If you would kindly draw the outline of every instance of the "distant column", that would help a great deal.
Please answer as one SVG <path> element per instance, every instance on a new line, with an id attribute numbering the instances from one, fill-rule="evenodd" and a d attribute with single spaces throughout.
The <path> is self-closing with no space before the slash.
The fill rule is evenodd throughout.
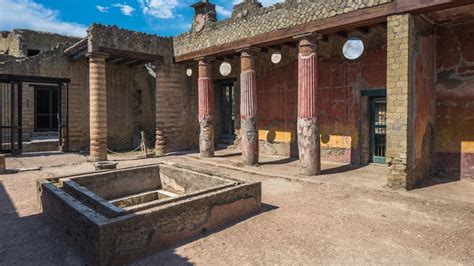
<path id="1" fill-rule="evenodd" d="M 316 37 L 312 34 L 296 37 L 299 42 L 298 71 L 298 125 L 297 129 L 298 133 L 298 143 L 300 162 L 303 174 L 311 176 L 320 174 L 321 170 L 320 149 L 320 139 L 319 122 L 317 113 L 318 65 L 316 42 Z"/>
<path id="2" fill-rule="evenodd" d="M 165 100 L 162 99 L 162 93 L 166 88 L 166 79 L 167 73 L 164 69 L 164 66 L 159 62 L 155 62 L 156 70 L 155 69 L 156 77 L 155 89 L 156 91 L 156 125 L 155 148 L 155 156 L 164 156 L 166 152 L 165 148 L 166 144 L 163 128 L 165 126 L 161 118 L 160 120 L 160 114 L 163 113 L 161 106 Z"/>
<path id="3" fill-rule="evenodd" d="M 106 85 L 106 62 L 107 54 L 97 53 L 88 53 L 89 61 L 89 76 L 90 118 L 90 161 L 107 161 L 107 108 Z"/>
<path id="4" fill-rule="evenodd" d="M 240 110 L 242 137 L 242 152 L 243 160 L 246 165 L 256 165 L 259 161 L 259 144 L 257 122 L 257 86 L 256 81 L 255 60 L 254 58 L 255 48 L 248 48 L 238 51 L 241 52 L 241 65 L 240 88 Z"/>
<path id="5" fill-rule="evenodd" d="M 214 90 L 211 71 L 211 65 L 208 59 L 201 58 L 203 59 L 199 59 L 198 67 L 199 69 L 198 83 L 199 97 L 199 113 L 200 135 L 200 140 L 199 144 L 200 150 L 200 154 L 201 158 L 205 158 L 214 157 L 214 127 L 213 123 L 214 115 Z"/>

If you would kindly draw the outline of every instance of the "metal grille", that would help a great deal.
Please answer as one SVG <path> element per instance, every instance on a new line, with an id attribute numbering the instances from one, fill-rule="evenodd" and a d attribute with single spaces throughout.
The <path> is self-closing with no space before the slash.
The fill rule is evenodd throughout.
<path id="1" fill-rule="evenodd" d="M 373 98 L 372 101 L 372 146 L 373 162 L 385 163 L 386 149 L 386 98 Z"/>
<path id="2" fill-rule="evenodd" d="M 35 131 L 58 131 L 58 110 L 59 109 L 58 102 L 58 89 L 55 87 L 47 88 L 46 86 L 41 88 L 35 88 Z"/>

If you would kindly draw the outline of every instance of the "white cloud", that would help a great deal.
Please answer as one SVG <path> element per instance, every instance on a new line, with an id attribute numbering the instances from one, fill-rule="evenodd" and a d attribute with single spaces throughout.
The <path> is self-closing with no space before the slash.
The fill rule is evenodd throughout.
<path id="1" fill-rule="evenodd" d="M 109 7 L 102 6 L 98 5 L 96 5 L 97 10 L 102 13 L 104 13 L 108 12 L 109 8 Z"/>
<path id="2" fill-rule="evenodd" d="M 0 0 L 0 29 L 6 30 L 10 30 L 14 28 L 26 28 L 36 30 L 52 32 L 77 36 L 85 36 L 87 27 L 81 24 L 70 22 L 68 22 L 61 20 L 59 11 L 47 8 L 42 5 L 37 3 L 32 0 Z"/>
<path id="3" fill-rule="evenodd" d="M 216 5 L 216 10 L 218 14 L 224 16 L 224 17 L 228 17 L 231 16 L 232 12 L 232 11 L 225 8 L 219 5 Z"/>
<path id="4" fill-rule="evenodd" d="M 173 12 L 175 8 L 179 6 L 178 0 L 139 0 L 140 5 L 143 13 L 147 15 L 150 15 L 154 17 L 159 18 L 165 19 L 174 18 L 175 16 Z"/>
<path id="5" fill-rule="evenodd" d="M 136 10 L 133 7 L 125 3 L 123 4 L 116 3 L 111 6 L 119 8 L 123 15 L 130 16 L 132 16 L 132 13 Z"/>

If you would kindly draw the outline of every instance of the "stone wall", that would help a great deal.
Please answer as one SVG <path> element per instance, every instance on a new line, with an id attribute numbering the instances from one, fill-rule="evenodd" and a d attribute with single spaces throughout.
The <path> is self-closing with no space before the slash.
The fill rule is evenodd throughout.
<path id="1" fill-rule="evenodd" d="M 151 147 L 154 143 L 155 119 L 155 80 L 144 65 L 133 67 L 129 66 L 107 65 L 108 123 L 108 148 L 114 150 L 127 150 L 135 148 L 139 145 L 141 130 L 145 131 Z M 69 85 L 69 120 L 70 150 L 75 151 L 87 151 L 89 147 L 89 78 L 88 70 L 89 64 L 87 59 L 71 60 L 62 54 L 67 45 L 63 45 L 53 50 L 45 52 L 38 56 L 11 62 L 0 63 L 0 73 L 22 75 L 42 76 L 60 78 L 68 78 L 72 81 Z M 25 133 L 31 133 L 33 125 L 34 99 L 31 94 L 32 88 L 26 87 L 24 83 L 24 95 L 30 95 L 23 99 Z M 65 98 L 63 93 L 63 103 L 65 106 Z"/>
<path id="2" fill-rule="evenodd" d="M 88 30 L 88 52 L 97 52 L 101 51 L 101 47 L 144 54 L 157 55 L 161 55 L 165 57 L 165 62 L 168 64 L 172 63 L 173 51 L 173 42 L 172 38 L 160 37 L 156 35 L 143 33 L 119 28 L 116 26 L 106 26 L 98 24 L 92 24 Z"/>
<path id="3" fill-rule="evenodd" d="M 14 30 L 0 37 L 0 53 L 4 53 L 12 56 L 19 57 L 27 57 L 29 49 L 41 51 L 47 51 L 52 49 L 58 45 L 64 43 L 72 43 L 76 42 L 80 40 L 80 38 L 45 32 L 23 29 L 14 29 Z"/>
<path id="4" fill-rule="evenodd" d="M 245 39 L 251 37 L 308 23 L 325 19 L 339 15 L 353 12 L 358 10 L 392 2 L 392 0 L 381 0 L 325 1 L 300 0 L 287 0 L 283 3 L 279 3 L 267 8 L 254 8 L 244 16 L 233 16 L 232 18 L 207 24 L 205 28 L 200 32 L 189 32 L 174 38 L 174 50 L 175 56 L 179 56 L 211 47 Z"/>
<path id="5" fill-rule="evenodd" d="M 386 156 L 389 166 L 388 185 L 392 187 L 406 187 L 408 182 L 407 178 L 411 172 L 409 168 L 409 164 L 412 160 L 411 153 L 412 146 L 408 146 L 408 140 L 413 138 L 413 132 L 409 118 L 409 114 L 413 112 L 412 105 L 410 100 L 412 96 L 410 77 L 412 62 L 411 56 L 413 45 L 413 17 L 409 14 L 402 14 L 388 17 L 387 26 L 387 151 Z"/>
<path id="6" fill-rule="evenodd" d="M 388 187 L 401 187 L 411 189 L 418 186 L 433 174 L 435 109 L 434 104 L 434 40 L 432 32 L 432 26 L 420 17 L 407 14 L 402 14 L 388 17 L 387 36 L 388 40 L 387 63 L 387 163 L 389 164 Z"/>
<path id="7" fill-rule="evenodd" d="M 160 65 L 157 70 L 156 99 L 156 129 L 164 135 L 165 151 L 169 152 L 186 149 L 197 148 L 199 135 L 197 96 L 197 68 L 193 68 L 193 77 L 186 77 L 186 65 L 181 65 L 174 64 L 170 65 Z"/>
<path id="8" fill-rule="evenodd" d="M 436 168 L 439 175 L 456 179 L 474 177 L 474 22 L 449 26 L 441 26 L 436 29 L 436 71 L 437 75 L 436 84 L 436 153 L 437 157 Z"/>

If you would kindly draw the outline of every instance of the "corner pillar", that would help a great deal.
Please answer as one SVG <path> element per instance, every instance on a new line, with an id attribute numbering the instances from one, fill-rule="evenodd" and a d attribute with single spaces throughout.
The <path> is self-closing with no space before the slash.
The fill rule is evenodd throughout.
<path id="1" fill-rule="evenodd" d="M 320 135 L 318 114 L 317 113 L 318 65 L 316 38 L 315 34 L 305 34 L 294 38 L 299 41 L 298 70 L 298 119 L 297 123 L 298 145 L 299 155 L 302 173 L 309 176 L 319 175 L 321 171 L 320 146 Z"/>
<path id="2" fill-rule="evenodd" d="M 214 90 L 211 68 L 211 64 L 209 60 L 203 58 L 198 60 L 198 75 L 199 113 L 200 135 L 199 140 L 200 158 L 207 158 L 214 157 L 214 121 Z"/>
<path id="3" fill-rule="evenodd" d="M 386 158 L 389 168 L 389 172 L 387 178 L 387 186 L 393 188 L 408 188 L 413 187 L 411 167 L 413 163 L 412 145 L 411 141 L 413 138 L 413 120 L 412 116 L 414 112 L 412 104 L 414 84 L 412 73 L 414 38 L 414 17 L 410 14 L 391 15 L 387 19 L 387 122 L 387 139 Z"/>
<path id="4" fill-rule="evenodd" d="M 242 136 L 242 152 L 243 160 L 246 165 L 257 165 L 259 161 L 259 144 L 257 122 L 257 87 L 254 55 L 257 50 L 254 48 L 246 48 L 238 51 L 241 53 L 241 64 L 240 87 L 240 112 Z"/>
<path id="5" fill-rule="evenodd" d="M 107 111 L 106 78 L 106 62 L 107 54 L 99 53 L 90 53 L 86 56 L 89 58 L 89 98 L 90 107 L 89 111 L 90 115 L 90 161 L 107 161 Z"/>

